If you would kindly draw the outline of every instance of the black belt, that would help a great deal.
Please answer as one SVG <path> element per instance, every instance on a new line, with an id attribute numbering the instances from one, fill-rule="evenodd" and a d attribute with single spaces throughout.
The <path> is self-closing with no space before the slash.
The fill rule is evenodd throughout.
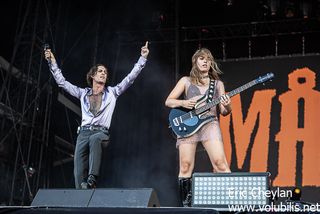
<path id="1" fill-rule="evenodd" d="M 80 126 L 82 127 L 78 127 L 78 132 L 81 131 L 89 131 L 87 130 L 92 131 L 99 131 L 108 132 L 108 128 L 100 126 Z"/>

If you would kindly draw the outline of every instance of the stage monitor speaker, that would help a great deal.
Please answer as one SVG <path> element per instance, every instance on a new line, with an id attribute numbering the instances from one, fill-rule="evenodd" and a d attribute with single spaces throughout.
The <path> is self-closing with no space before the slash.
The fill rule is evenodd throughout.
<path id="1" fill-rule="evenodd" d="M 39 190 L 30 206 L 45 207 L 158 207 L 160 206 L 158 198 L 156 192 L 151 188 L 141 188 L 139 189 L 90 189 L 86 190 L 70 189 L 39 189 Z"/>
<path id="2" fill-rule="evenodd" d="M 34 199 L 31 204 L 31 206 L 50 207 L 87 207 L 94 192 L 94 190 L 92 189 L 85 190 L 75 189 L 39 189 Z"/>
<path id="3" fill-rule="evenodd" d="M 268 191 L 270 194 L 269 185 L 269 178 L 270 174 L 269 172 L 263 173 L 243 173 L 194 173 L 192 183 L 192 207 L 211 207 L 220 210 L 228 210 L 232 206 L 250 205 L 254 207 L 257 207 L 269 204 Z"/>
<path id="4" fill-rule="evenodd" d="M 158 207 L 160 206 L 158 198 L 154 190 L 149 188 L 145 188 L 141 189 L 109 189 L 106 191 L 102 189 L 96 189 L 90 202 L 88 207 Z"/>

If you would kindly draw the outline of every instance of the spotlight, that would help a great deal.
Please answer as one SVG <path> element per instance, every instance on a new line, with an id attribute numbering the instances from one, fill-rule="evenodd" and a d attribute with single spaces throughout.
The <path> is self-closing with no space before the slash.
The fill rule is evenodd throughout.
<path id="1" fill-rule="evenodd" d="M 296 15 L 295 12 L 295 6 L 294 2 L 290 1 L 288 1 L 286 2 L 285 13 L 285 17 L 288 18 L 292 18 Z"/>
<path id="2" fill-rule="evenodd" d="M 315 207 L 316 205 L 309 202 L 301 201 L 301 197 L 302 193 L 301 189 L 297 187 L 295 187 L 292 191 L 292 196 L 287 200 L 286 201 L 290 206 L 294 206 L 296 210 L 294 211 L 306 211 L 306 207 L 308 209 L 311 207 Z M 309 213 L 311 212 L 306 212 Z"/>
<path id="3" fill-rule="evenodd" d="M 297 187 L 295 187 L 292 191 L 292 195 L 290 199 L 290 200 L 295 201 L 300 201 L 301 197 L 301 193 L 302 195 L 301 190 L 301 189 Z"/>
<path id="4" fill-rule="evenodd" d="M 305 19 L 309 18 L 311 9 L 311 2 L 307 1 L 303 1 L 301 4 L 302 12 L 304 20 Z"/>
<path id="5" fill-rule="evenodd" d="M 269 0 L 268 4 L 269 2 L 269 4 L 271 15 L 272 16 L 276 16 L 279 6 L 279 1 L 275 0 Z"/>
<path id="6" fill-rule="evenodd" d="M 36 171 L 33 167 L 29 166 L 27 169 L 27 171 L 28 177 L 32 177 L 34 175 Z"/>
<path id="7" fill-rule="evenodd" d="M 204 28 L 203 29 L 202 27 L 201 32 L 206 33 L 210 32 L 209 31 L 208 29 Z"/>

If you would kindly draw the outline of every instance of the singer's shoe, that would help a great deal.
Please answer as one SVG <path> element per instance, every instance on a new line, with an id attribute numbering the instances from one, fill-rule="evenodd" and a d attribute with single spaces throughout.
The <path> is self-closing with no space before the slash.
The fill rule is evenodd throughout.
<path id="1" fill-rule="evenodd" d="M 88 189 L 88 183 L 87 182 L 83 182 L 80 184 L 81 188 L 82 189 Z"/>
<path id="2" fill-rule="evenodd" d="M 96 176 L 95 176 L 91 174 L 88 176 L 87 182 L 88 186 L 88 188 L 95 189 L 96 187 Z"/>

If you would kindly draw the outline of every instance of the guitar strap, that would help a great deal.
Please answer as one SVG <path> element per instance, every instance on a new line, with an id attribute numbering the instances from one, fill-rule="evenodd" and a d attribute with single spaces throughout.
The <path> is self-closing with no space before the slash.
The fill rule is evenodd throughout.
<path id="1" fill-rule="evenodd" d="M 212 100 L 215 94 L 215 80 L 211 79 L 210 78 L 209 88 L 207 100 L 206 102 L 208 103 L 212 102 Z"/>

